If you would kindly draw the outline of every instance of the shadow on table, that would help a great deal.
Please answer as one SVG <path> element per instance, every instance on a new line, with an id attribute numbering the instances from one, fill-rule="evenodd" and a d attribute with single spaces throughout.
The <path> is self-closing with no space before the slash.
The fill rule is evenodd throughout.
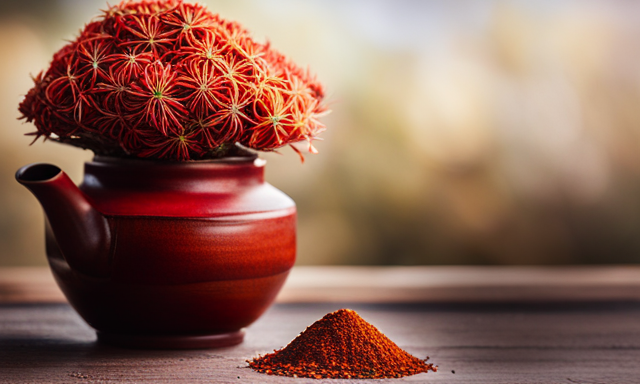
<path id="1" fill-rule="evenodd" d="M 46 366 L 60 366 L 69 363 L 82 365 L 83 361 L 95 363 L 97 360 L 107 363 L 111 360 L 134 359 L 142 360 L 163 357 L 173 357 L 178 354 L 184 354 L 184 351 L 156 350 L 140 350 L 117 348 L 94 341 L 84 341 L 71 339 L 30 336 L 31 337 L 13 337 L 2 335 L 0 339 L 0 362 L 9 366 L 23 366 L 27 365 L 36 368 Z"/>
<path id="2" fill-rule="evenodd" d="M 205 359 L 219 358 L 226 349 L 218 349 L 214 352 L 202 350 L 187 351 L 165 350 L 139 350 L 114 347 L 97 342 L 95 332 L 66 304 L 40 304 L 36 305 L 0 305 L 0 368 L 65 368 L 70 372 L 82 372 L 83 367 L 100 365 L 107 369 L 125 365 L 134 367 L 140 365 L 159 365 L 187 360 L 192 358 Z"/>

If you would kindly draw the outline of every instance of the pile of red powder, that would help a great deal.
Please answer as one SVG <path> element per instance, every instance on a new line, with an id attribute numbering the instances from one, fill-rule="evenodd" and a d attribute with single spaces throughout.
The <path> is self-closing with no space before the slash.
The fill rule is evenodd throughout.
<path id="1" fill-rule="evenodd" d="M 375 327 L 364 320 L 354 311 L 347 309 L 342 309 L 327 315 L 310 326 L 287 346 L 280 350 L 248 361 L 250 367 L 259 372 L 275 375 L 314 378 L 355 378 L 359 379 L 380 378 L 396 378 L 431 371 L 437 372 L 437 367 L 423 360 L 413 356 L 400 348 Z"/>

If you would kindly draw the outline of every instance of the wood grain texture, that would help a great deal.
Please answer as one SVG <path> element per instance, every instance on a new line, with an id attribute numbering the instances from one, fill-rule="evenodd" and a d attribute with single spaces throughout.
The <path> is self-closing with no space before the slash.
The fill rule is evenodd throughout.
<path id="1" fill-rule="evenodd" d="M 608 383 L 640 383 L 640 267 L 560 267 L 296 267 L 274 306 L 248 329 L 245 342 L 235 347 L 215 350 L 183 351 L 145 351 L 121 349 L 97 344 L 95 334 L 65 302 L 46 268 L 0 268 L 0 383 L 338 383 L 334 380 L 295 379 L 262 375 L 247 369 L 245 360 L 284 346 L 306 327 L 327 313 L 343 307 L 355 309 L 366 320 L 378 327 L 401 347 L 422 358 L 428 355 L 440 368 L 438 372 L 391 380 L 340 380 L 340 383 L 386 383 L 399 382 L 434 383 Z"/>
<path id="2" fill-rule="evenodd" d="M 365 303 L 440 302 L 517 302 L 558 301 L 632 300 L 640 301 L 640 266 L 520 267 L 419 266 L 411 267 L 315 267 L 294 267 L 285 285 L 275 301 L 283 303 L 361 302 Z M 0 268 L 0 303 L 61 303 L 66 301 L 46 267 Z"/>
<path id="3" fill-rule="evenodd" d="M 292 379 L 258 374 L 246 367 L 245 360 L 284 346 L 307 326 L 327 313 L 342 307 L 354 308 L 363 318 L 376 326 L 401 347 L 419 357 L 429 356 L 439 367 L 439 372 L 389 380 L 339 380 L 340 383 L 511 383 L 639 383 L 640 376 L 640 304 L 632 302 L 573 303 L 547 304 L 383 304 L 277 304 L 247 330 L 246 342 L 235 347 L 216 350 L 182 351 L 143 351 L 120 349 L 96 344 L 94 332 L 65 304 L 0 305 L 0 383 L 299 383 L 338 383 L 334 380 Z"/>
<path id="4" fill-rule="evenodd" d="M 548 302 L 608 300 L 640 300 L 640 266 L 581 266 L 559 267 L 511 266 L 422 266 L 400 267 L 294 267 L 284 288 L 276 300 L 280 302 L 331 302 L 400 303 L 423 302 L 427 303 L 474 302 Z"/>

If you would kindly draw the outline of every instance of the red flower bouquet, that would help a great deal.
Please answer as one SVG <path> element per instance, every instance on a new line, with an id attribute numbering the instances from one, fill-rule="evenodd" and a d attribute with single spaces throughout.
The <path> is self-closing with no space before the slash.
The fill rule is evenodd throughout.
<path id="1" fill-rule="evenodd" d="M 125 2 L 107 9 L 97 20 L 86 25 L 78 37 L 55 54 L 49 69 L 34 78 L 35 86 L 28 93 L 19 108 L 24 118 L 35 123 L 37 131 L 30 134 L 89 149 L 100 155 L 178 160 L 197 160 L 235 155 L 243 151 L 241 147 L 269 151 L 297 142 L 306 141 L 310 152 L 315 152 L 312 142 L 325 127 L 316 119 L 325 112 L 323 87 L 313 77 L 266 44 L 256 43 L 240 24 L 222 19 L 200 5 L 183 3 L 179 0 Z"/>

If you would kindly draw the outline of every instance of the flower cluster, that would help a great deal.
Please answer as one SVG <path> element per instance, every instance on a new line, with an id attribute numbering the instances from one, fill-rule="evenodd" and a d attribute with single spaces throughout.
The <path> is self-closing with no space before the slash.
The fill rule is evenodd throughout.
<path id="1" fill-rule="evenodd" d="M 35 85 L 28 93 L 19 108 L 24 118 L 35 123 L 37 131 L 31 134 L 93 150 L 96 154 L 177 160 L 216 158 L 233 153 L 236 144 L 257 150 L 270 151 L 297 142 L 306 141 L 310 152 L 315 152 L 312 142 L 325 127 L 316 119 L 325 112 L 323 87 L 313 77 L 266 44 L 256 43 L 241 25 L 223 19 L 200 5 L 183 3 L 179 0 L 145 0 L 136 2 L 125 1 L 108 9 L 96 20 L 86 25 L 76 40 L 69 43 L 56 53 L 48 70 L 34 78 Z"/>

